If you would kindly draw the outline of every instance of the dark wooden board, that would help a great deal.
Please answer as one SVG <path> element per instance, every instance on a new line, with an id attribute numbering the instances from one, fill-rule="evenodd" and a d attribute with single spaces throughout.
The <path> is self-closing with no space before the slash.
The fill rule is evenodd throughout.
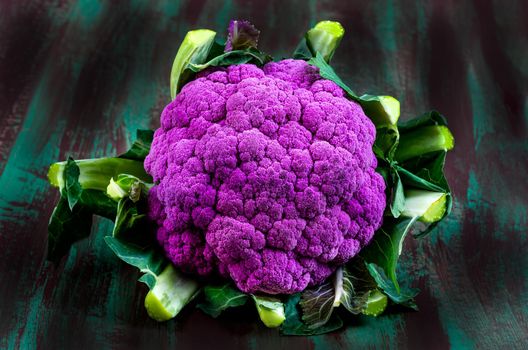
<path id="1" fill-rule="evenodd" d="M 442 349 L 447 348 L 528 348 L 528 240 L 527 236 L 528 158 L 528 1 L 381 1 L 167 1 L 18 1 L 0 2 L 0 248 L 0 349 L 39 349 L 224 348 L 235 349 L 378 348 Z M 111 230 L 110 222 L 99 220 L 90 239 L 75 245 L 69 257 L 56 267 L 45 261 L 47 222 L 59 194 L 46 183 L 47 165 L 71 155 L 79 159 L 113 154 L 125 150 L 136 128 L 156 128 L 159 124 L 159 115 L 169 98 L 168 78 L 173 58 L 187 29 L 207 27 L 223 33 L 230 18 L 249 18 L 262 32 L 260 48 L 281 57 L 289 55 L 303 32 L 320 19 L 338 19 L 348 31 L 334 59 L 335 70 L 358 92 L 390 94 L 400 99 L 404 119 L 434 108 L 446 114 L 456 139 L 456 150 L 450 154 L 446 170 L 456 196 L 453 213 L 428 239 L 406 241 L 402 272 L 408 275 L 422 291 L 417 300 L 421 312 L 396 313 L 374 319 L 364 318 L 349 321 L 347 329 L 334 334 L 308 338 L 279 336 L 278 332 L 230 315 L 214 320 L 195 310 L 185 311 L 177 320 L 160 325 L 148 318 L 142 304 L 146 288 L 135 282 L 138 272 L 113 258 L 101 238 Z"/>

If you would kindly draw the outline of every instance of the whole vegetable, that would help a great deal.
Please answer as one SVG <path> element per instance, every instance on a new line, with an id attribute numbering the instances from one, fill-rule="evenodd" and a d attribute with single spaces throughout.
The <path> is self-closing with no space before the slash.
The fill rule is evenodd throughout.
<path id="1" fill-rule="evenodd" d="M 413 299 L 419 292 L 398 280 L 396 269 L 404 240 L 418 220 L 423 229 L 412 236 L 423 237 L 451 212 L 452 196 L 443 168 L 447 153 L 455 144 L 444 117 L 434 110 L 404 122 L 399 122 L 400 102 L 386 95 L 357 95 L 335 72 L 329 63 L 345 31 L 338 22 L 321 21 L 306 33 L 291 58 L 278 61 L 257 49 L 259 31 L 248 21 L 232 20 L 229 25 L 227 41 L 217 38 L 215 32 L 204 28 L 187 33 L 173 63 L 170 79 L 171 102 L 164 109 L 158 131 L 138 130 L 136 140 L 125 154 L 109 158 L 75 160 L 53 163 L 48 174 L 50 183 L 59 188 L 61 196 L 49 222 L 48 259 L 57 263 L 73 244 L 90 234 L 93 214 L 114 220 L 114 227 L 104 240 L 117 257 L 141 271 L 140 281 L 149 287 L 144 303 L 149 316 L 158 321 L 170 320 L 197 297 L 196 308 L 215 318 L 227 309 L 253 303 L 264 326 L 281 328 L 283 335 L 314 335 L 334 331 L 344 324 L 334 309 L 342 307 L 351 313 L 376 317 L 393 304 L 418 309 Z"/>

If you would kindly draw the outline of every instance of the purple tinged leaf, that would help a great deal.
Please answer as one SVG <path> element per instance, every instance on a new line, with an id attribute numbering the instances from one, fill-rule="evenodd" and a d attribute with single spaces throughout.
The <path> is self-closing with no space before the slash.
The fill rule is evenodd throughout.
<path id="1" fill-rule="evenodd" d="M 301 295 L 301 300 L 299 304 L 303 312 L 302 319 L 310 329 L 316 329 L 325 325 L 329 320 L 332 314 L 333 308 L 334 308 L 335 294 L 334 286 L 330 283 L 327 282 L 316 288 L 310 289 L 306 289 Z"/>
<path id="2" fill-rule="evenodd" d="M 249 21 L 243 20 L 231 20 L 228 29 L 228 36 L 227 41 L 225 47 L 225 52 L 236 50 L 241 50 L 249 48 L 256 48 L 260 31 L 255 28 Z"/>

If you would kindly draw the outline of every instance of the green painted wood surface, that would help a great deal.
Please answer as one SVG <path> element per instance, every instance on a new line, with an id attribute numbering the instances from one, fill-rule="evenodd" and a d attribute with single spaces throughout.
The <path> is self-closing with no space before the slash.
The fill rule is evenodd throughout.
<path id="1" fill-rule="evenodd" d="M 411 348 L 415 349 L 528 348 L 528 260 L 527 247 L 528 146 L 527 137 L 528 109 L 528 6 L 526 1 L 433 1 L 425 3 L 407 0 L 332 1 L 133 1 L 128 4 L 95 0 L 67 1 L 7 1 L 0 3 L 0 248 L 0 349 L 222 348 L 261 349 Z M 334 59 L 334 67 L 357 92 L 386 93 L 400 98 L 404 119 L 435 107 L 447 116 L 458 143 L 446 166 L 456 198 L 453 214 L 428 239 L 406 242 L 402 270 L 422 291 L 417 301 L 421 311 L 396 313 L 377 318 L 347 319 L 348 328 L 335 334 L 309 338 L 280 337 L 276 331 L 260 327 L 254 315 L 245 315 L 255 322 L 229 315 L 216 321 L 195 310 L 187 310 L 175 321 L 159 325 L 148 318 L 142 304 L 147 288 L 135 282 L 137 272 L 114 258 L 101 238 L 112 229 L 109 222 L 99 220 L 90 239 L 77 244 L 60 266 L 54 267 L 44 260 L 47 221 L 58 195 L 46 182 L 47 165 L 72 154 L 75 158 L 109 155 L 125 149 L 135 129 L 159 126 L 159 114 L 169 99 L 168 78 L 172 60 L 182 38 L 188 29 L 206 27 L 222 32 L 231 18 L 249 18 L 262 32 L 260 48 L 278 56 L 290 54 L 303 31 L 320 19 L 338 19 L 348 31 Z"/>

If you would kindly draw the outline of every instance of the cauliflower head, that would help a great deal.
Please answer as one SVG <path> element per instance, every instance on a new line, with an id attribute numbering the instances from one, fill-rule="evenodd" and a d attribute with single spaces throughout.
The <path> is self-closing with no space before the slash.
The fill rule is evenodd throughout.
<path id="1" fill-rule="evenodd" d="M 218 274 L 232 279 L 240 290 L 249 293 L 290 294 L 321 283 L 369 242 L 380 225 L 385 206 L 384 181 L 375 171 L 377 162 L 372 150 L 375 137 L 375 127 L 358 104 L 347 99 L 343 90 L 334 83 L 319 76 L 318 69 L 301 60 L 288 59 L 278 62 L 270 62 L 261 68 L 248 64 L 206 70 L 198 74 L 196 79 L 188 83 L 162 113 L 161 126 L 155 133 L 150 153 L 145 162 L 145 168 L 153 177 L 156 184 L 149 193 L 149 216 L 158 223 L 157 238 L 171 261 L 183 271 L 203 275 Z"/>

